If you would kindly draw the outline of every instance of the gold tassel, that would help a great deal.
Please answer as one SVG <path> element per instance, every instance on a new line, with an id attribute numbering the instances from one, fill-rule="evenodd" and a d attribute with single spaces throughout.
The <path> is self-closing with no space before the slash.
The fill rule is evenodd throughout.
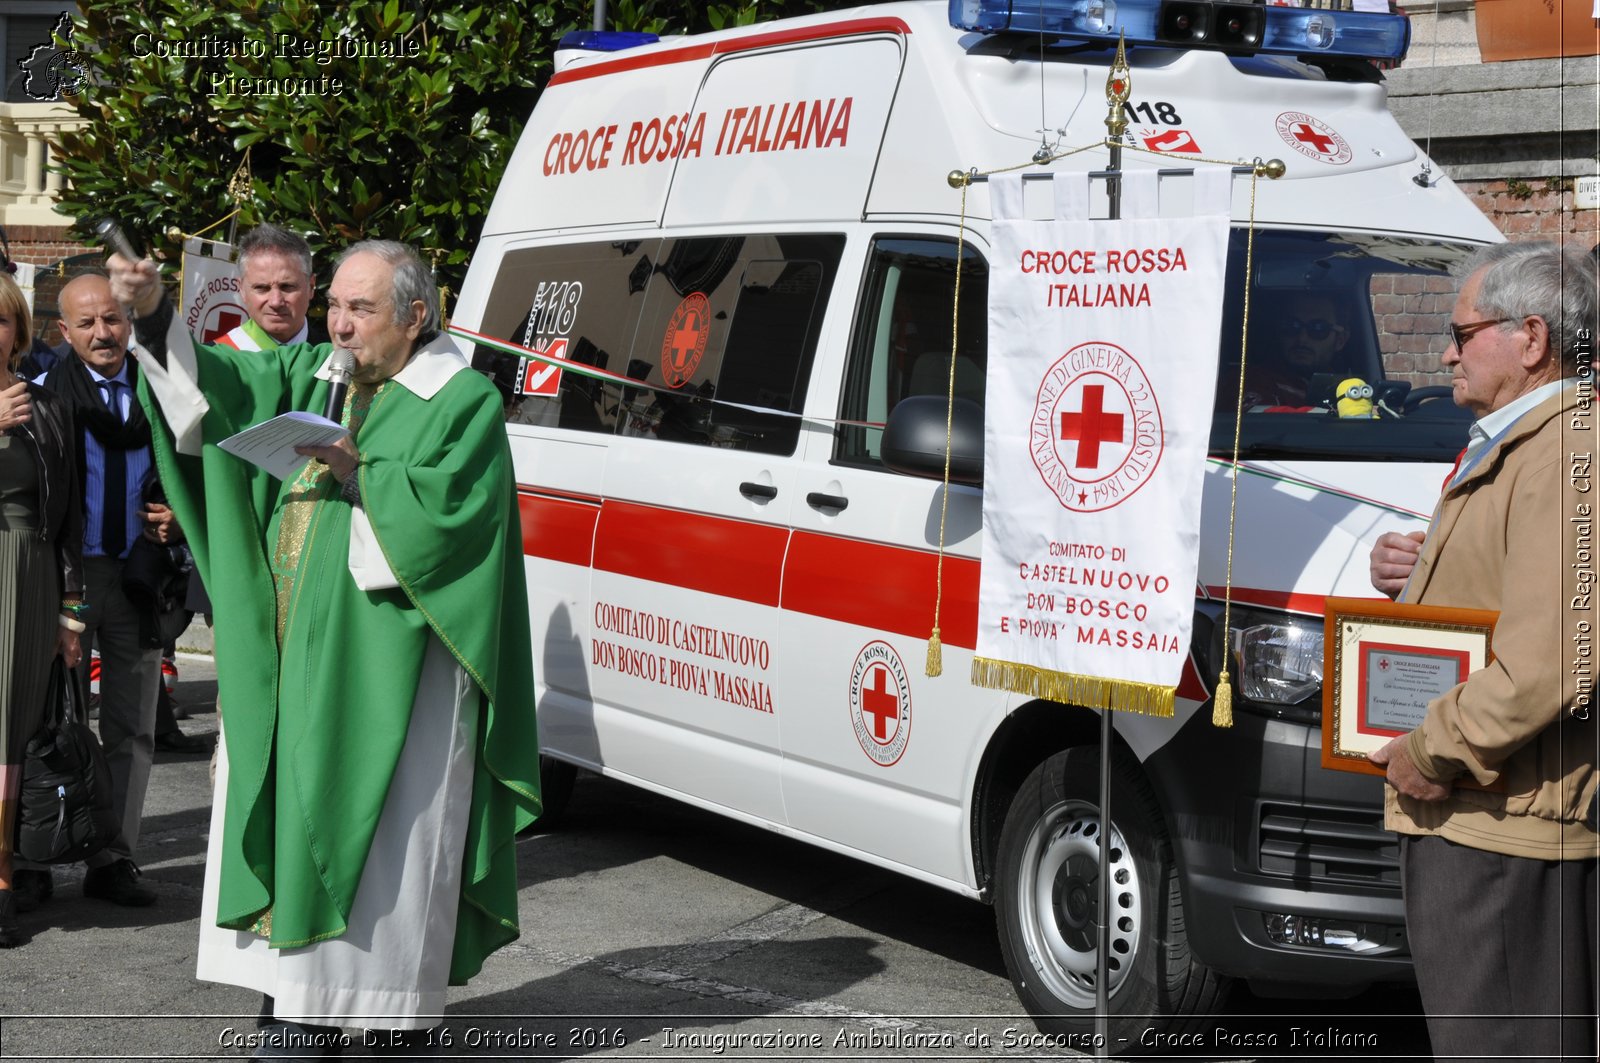
<path id="1" fill-rule="evenodd" d="M 1224 668 L 1220 673 L 1214 695 L 1213 715 L 1212 719 L 1213 725 L 1219 728 L 1229 728 L 1233 727 L 1232 696 L 1229 672 Z"/>
<path id="2" fill-rule="evenodd" d="M 1130 712 L 1164 718 L 1173 718 L 1175 710 L 1175 688 L 1135 682 L 1059 672 L 1021 663 L 974 657 L 970 679 L 973 685 L 993 689 L 1000 689 L 1080 707 Z"/>
<path id="3" fill-rule="evenodd" d="M 939 677 L 942 673 L 942 647 L 939 627 L 934 627 L 928 640 L 928 646 L 925 672 L 928 677 Z"/>

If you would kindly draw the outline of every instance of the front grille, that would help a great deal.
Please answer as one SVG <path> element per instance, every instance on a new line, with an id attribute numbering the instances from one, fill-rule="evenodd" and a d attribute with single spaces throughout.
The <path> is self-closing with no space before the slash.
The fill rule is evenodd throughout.
<path id="1" fill-rule="evenodd" d="M 1262 872 L 1306 880 L 1400 887 L 1398 838 L 1382 826 L 1382 810 L 1264 803 L 1260 806 L 1257 837 L 1259 867 Z"/>

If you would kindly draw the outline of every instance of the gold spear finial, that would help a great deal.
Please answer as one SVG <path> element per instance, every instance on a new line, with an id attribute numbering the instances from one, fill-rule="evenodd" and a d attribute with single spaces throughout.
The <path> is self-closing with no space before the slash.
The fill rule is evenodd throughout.
<path id="1" fill-rule="evenodd" d="M 253 178 L 250 157 L 250 149 L 247 148 L 241 161 L 228 183 L 228 195 L 238 205 L 242 204 L 252 196 L 253 186 Z"/>
<path id="2" fill-rule="evenodd" d="M 1128 124 L 1124 107 L 1131 95 L 1131 70 L 1127 64 L 1123 36 L 1120 32 L 1116 54 L 1109 72 L 1106 85 L 1106 97 L 1109 109 L 1105 122 L 1111 139 L 1116 140 L 1121 138 Z"/>

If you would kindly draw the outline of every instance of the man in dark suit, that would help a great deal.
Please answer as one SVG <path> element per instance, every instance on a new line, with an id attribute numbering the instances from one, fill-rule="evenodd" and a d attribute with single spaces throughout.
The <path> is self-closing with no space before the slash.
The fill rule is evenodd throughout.
<path id="1" fill-rule="evenodd" d="M 137 364 L 127 356 L 132 322 L 113 297 L 107 277 L 88 273 L 71 280 L 60 292 L 61 327 L 74 355 L 62 358 L 37 381 L 71 403 L 80 432 L 78 457 L 80 480 L 84 486 L 85 646 L 97 645 L 102 666 L 100 732 L 112 778 L 114 803 L 122 822 L 121 836 L 90 860 L 83 893 L 122 905 L 145 906 L 155 902 L 155 893 L 137 881 L 140 873 L 133 860 L 154 749 L 154 726 L 160 670 L 160 650 L 148 642 L 149 626 L 141 610 L 123 592 L 123 573 L 131 548 L 149 524 L 141 495 L 152 468 L 149 424 L 136 399 Z M 45 881 L 32 885 L 45 897 L 50 893 L 47 871 Z"/>

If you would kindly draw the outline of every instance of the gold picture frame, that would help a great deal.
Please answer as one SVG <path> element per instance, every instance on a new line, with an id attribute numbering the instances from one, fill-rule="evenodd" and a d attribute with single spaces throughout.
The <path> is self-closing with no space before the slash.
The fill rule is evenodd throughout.
<path id="1" fill-rule="evenodd" d="M 1497 612 L 1395 603 L 1384 599 L 1327 598 L 1325 607 L 1322 751 L 1322 767 L 1383 776 L 1384 770 L 1370 763 L 1366 755 L 1419 725 L 1430 702 L 1494 660 L 1490 649 Z"/>

